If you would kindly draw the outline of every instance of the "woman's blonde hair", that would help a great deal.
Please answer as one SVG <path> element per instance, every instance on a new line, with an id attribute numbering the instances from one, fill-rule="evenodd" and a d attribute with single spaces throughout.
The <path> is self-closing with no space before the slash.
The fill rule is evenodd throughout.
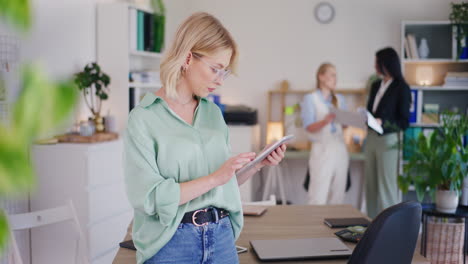
<path id="1" fill-rule="evenodd" d="M 316 74 L 316 81 L 317 89 L 321 89 L 320 86 L 320 81 L 319 76 L 323 74 L 329 69 L 331 68 L 336 69 L 336 68 L 333 64 L 329 63 L 322 63 L 319 67 Z M 336 107 L 338 106 L 338 101 L 334 91 L 331 91 L 332 101 L 333 106 Z"/>
<path id="2" fill-rule="evenodd" d="M 184 71 L 183 66 L 185 62 L 187 54 L 191 52 L 201 56 L 206 56 L 218 51 L 229 49 L 233 52 L 228 67 L 234 73 L 237 65 L 238 53 L 237 45 L 228 30 L 222 25 L 220 21 L 208 13 L 200 12 L 193 14 L 184 21 L 179 27 L 171 46 L 166 51 L 162 59 L 160 67 L 160 73 L 162 84 L 165 89 L 167 96 L 173 98 L 177 98 L 176 86 Z"/>

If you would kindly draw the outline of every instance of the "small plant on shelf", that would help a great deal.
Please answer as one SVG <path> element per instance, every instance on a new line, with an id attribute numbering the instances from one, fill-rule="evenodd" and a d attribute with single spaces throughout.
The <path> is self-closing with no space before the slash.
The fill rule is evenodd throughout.
<path id="1" fill-rule="evenodd" d="M 106 73 L 102 72 L 100 66 L 96 63 L 91 63 L 86 65 L 83 71 L 75 74 L 75 81 L 80 91 L 82 91 L 85 102 L 88 107 L 93 115 L 93 119 L 95 123 L 97 132 L 102 132 L 104 129 L 102 118 L 100 114 L 102 103 L 102 101 L 108 99 L 108 94 L 109 90 L 107 87 L 110 83 L 110 78 Z"/>

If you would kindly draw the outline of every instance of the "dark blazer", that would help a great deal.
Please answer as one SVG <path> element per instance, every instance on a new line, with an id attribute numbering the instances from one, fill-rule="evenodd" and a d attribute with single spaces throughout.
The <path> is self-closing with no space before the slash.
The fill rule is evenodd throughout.
<path id="1" fill-rule="evenodd" d="M 384 133 L 385 134 L 396 132 L 400 130 L 404 130 L 409 126 L 409 122 L 411 98 L 411 94 L 409 86 L 402 80 L 394 79 L 383 95 L 380 101 L 375 113 L 372 110 L 375 98 L 381 84 L 381 80 L 376 81 L 372 84 L 367 105 L 367 110 L 373 114 L 375 118 L 380 118 L 382 121 Z"/>

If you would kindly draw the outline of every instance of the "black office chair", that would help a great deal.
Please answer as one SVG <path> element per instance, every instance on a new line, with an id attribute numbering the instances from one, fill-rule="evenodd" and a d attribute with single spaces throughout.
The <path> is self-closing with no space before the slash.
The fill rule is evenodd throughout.
<path id="1" fill-rule="evenodd" d="M 412 262 L 420 227 L 422 210 L 420 204 L 416 202 L 404 202 L 388 208 L 382 212 L 374 219 L 357 245 L 347 264 L 404 264 Z"/>

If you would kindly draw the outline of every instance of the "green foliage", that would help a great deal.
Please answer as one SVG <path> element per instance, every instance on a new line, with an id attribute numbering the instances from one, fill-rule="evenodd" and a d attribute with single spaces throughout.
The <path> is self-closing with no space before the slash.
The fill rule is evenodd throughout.
<path id="1" fill-rule="evenodd" d="M 8 21 L 15 25 L 22 30 L 26 30 L 30 27 L 31 23 L 30 9 L 29 0 L 0 0 L 0 16 L 3 17 Z"/>
<path id="2" fill-rule="evenodd" d="M 461 3 L 451 3 L 452 10 L 449 16 L 450 22 L 451 20 L 452 25 L 456 26 L 457 32 L 457 39 L 458 53 L 457 58 L 459 57 L 462 51 L 462 40 L 468 37 L 468 3 L 463 2 Z"/>
<path id="3" fill-rule="evenodd" d="M 13 106 L 12 121 L 8 124 L 0 125 L 0 197 L 6 197 L 28 190 L 35 184 L 35 177 L 33 168 L 30 162 L 29 150 L 32 142 L 46 132 L 53 128 L 67 117 L 71 112 L 78 96 L 78 92 L 72 81 L 68 81 L 59 83 L 53 83 L 47 80 L 38 66 L 26 66 L 21 75 L 22 85 L 22 89 L 17 101 Z M 3 222 L 6 221 L 4 214 L 0 213 L 0 248 L 3 248 L 8 232 L 4 230 Z"/>
<path id="4" fill-rule="evenodd" d="M 162 0 L 152 0 L 151 3 L 152 7 L 155 12 L 156 15 L 160 15 L 165 16 L 166 10 L 164 4 Z"/>
<path id="5" fill-rule="evenodd" d="M 2 249 L 7 244 L 8 240 L 9 228 L 6 216 L 4 213 L 5 212 L 0 211 L 0 245 Z M 0 254 L 1 256 L 1 252 Z"/>
<path id="6" fill-rule="evenodd" d="M 106 74 L 102 72 L 100 66 L 96 63 L 91 63 L 86 65 L 83 71 L 75 74 L 75 82 L 80 90 L 82 91 L 86 103 L 88 107 L 91 111 L 94 116 L 99 115 L 101 108 L 102 100 L 108 100 L 108 91 L 107 87 L 110 82 L 110 77 Z"/>
<path id="7" fill-rule="evenodd" d="M 453 24 L 462 24 L 468 22 L 468 3 L 463 2 L 461 3 L 451 3 L 452 11 L 450 15 L 449 14 L 449 18 Z"/>
<path id="8" fill-rule="evenodd" d="M 47 131 L 55 127 L 70 114 L 78 98 L 78 91 L 72 81 L 56 83 L 49 81 L 38 66 L 26 66 L 21 73 L 22 88 L 16 103 L 14 103 L 10 124 L 0 124 L 0 197 L 5 198 L 31 189 L 35 182 L 34 171 L 30 161 L 30 148 L 33 141 Z M 19 29 L 26 31 L 31 26 L 30 11 L 30 5 L 28 0 L 0 0 L 0 15 Z M 6 214 L 0 209 L 0 256 L 8 241 L 9 231 Z M 0 78 L 0 87 L 5 90 L 5 85 Z M 4 93 L 1 97 L 5 97 Z"/>
<path id="9" fill-rule="evenodd" d="M 412 155 L 408 162 L 403 168 L 403 175 L 398 176 L 398 183 L 401 190 L 406 193 L 410 185 L 413 184 L 417 194 L 418 200 L 422 200 L 427 189 L 433 199 L 437 189 L 446 190 L 461 191 L 464 179 L 468 173 L 467 165 L 468 163 L 468 146 L 463 146 L 463 136 L 468 134 L 468 118 L 464 115 L 457 115 L 446 111 L 442 116 L 443 124 L 440 128 L 436 130 L 427 138 L 422 132 L 417 139 L 409 142 L 409 147 L 413 150 Z"/>

